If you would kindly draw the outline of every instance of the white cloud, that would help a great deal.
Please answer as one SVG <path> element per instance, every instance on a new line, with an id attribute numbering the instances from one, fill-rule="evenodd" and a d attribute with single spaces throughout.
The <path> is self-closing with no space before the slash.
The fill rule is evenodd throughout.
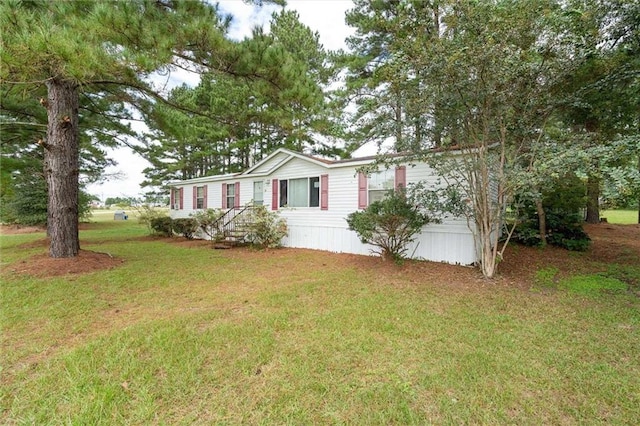
<path id="1" fill-rule="evenodd" d="M 345 39 L 349 36 L 353 34 L 354 30 L 346 25 L 345 20 L 345 13 L 354 7 L 352 0 L 289 0 L 287 9 L 298 11 L 301 22 L 313 30 L 318 32 L 320 36 L 320 41 L 327 50 L 336 50 L 345 48 Z"/>
<path id="2" fill-rule="evenodd" d="M 352 0 L 288 0 L 286 9 L 298 11 L 301 22 L 319 33 L 321 44 L 328 50 L 336 50 L 345 48 L 345 40 L 354 30 L 345 24 L 345 12 L 353 7 Z M 143 191 L 140 185 L 144 179 L 142 170 L 150 165 L 147 161 L 127 148 L 120 148 L 109 152 L 110 157 L 116 160 L 118 165 L 107 169 L 106 173 L 118 173 L 123 175 L 123 179 L 113 179 L 101 184 L 94 184 L 87 186 L 89 192 L 102 198 L 121 196 L 139 196 Z M 251 35 L 252 29 L 256 26 L 263 26 L 267 32 L 272 12 L 281 10 L 281 6 L 271 5 L 266 5 L 261 8 L 247 4 L 240 0 L 223 0 L 218 2 L 222 13 L 233 15 L 229 32 L 229 37 L 236 40 L 241 40 Z M 156 85 L 168 91 L 173 87 L 186 83 L 191 86 L 196 86 L 199 80 L 199 75 L 175 68 L 169 75 L 157 75 L 153 78 Z"/>

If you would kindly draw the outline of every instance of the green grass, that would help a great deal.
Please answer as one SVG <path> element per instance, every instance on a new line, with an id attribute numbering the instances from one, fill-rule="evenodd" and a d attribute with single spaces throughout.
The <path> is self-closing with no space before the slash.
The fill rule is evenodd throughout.
<path id="1" fill-rule="evenodd" d="M 116 269 L 77 276 L 41 279 L 10 273 L 12 265 L 43 249 L 27 249 L 21 244 L 43 238 L 43 234 L 1 236 L 2 262 L 2 383 L 0 423 L 31 424 L 475 424 L 636 424 L 640 418 L 640 307 L 639 297 L 623 292 L 601 292 L 585 295 L 569 291 L 533 292 L 483 281 L 470 273 L 466 290 L 454 282 L 456 273 L 435 278 L 411 262 L 401 267 L 382 267 L 376 259 L 352 261 L 343 255 L 301 250 L 269 251 L 219 250 L 140 239 L 147 231 L 134 220 L 115 222 L 106 218 L 81 232 L 82 249 L 107 252 L 126 261 Z M 627 266 L 607 269 L 610 280 L 637 280 L 638 268 Z M 543 286 L 555 282 L 558 271 L 551 266 L 535 276 Z"/>
<path id="2" fill-rule="evenodd" d="M 600 216 L 603 218 L 606 218 L 609 223 L 622 224 L 638 224 L 638 210 L 606 210 L 601 212 Z"/>

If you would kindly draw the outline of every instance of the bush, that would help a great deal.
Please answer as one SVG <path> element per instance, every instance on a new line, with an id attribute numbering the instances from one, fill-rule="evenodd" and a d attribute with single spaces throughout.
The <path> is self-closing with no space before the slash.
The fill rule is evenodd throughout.
<path id="1" fill-rule="evenodd" d="M 154 233 L 154 230 L 151 224 L 153 220 L 159 218 L 168 217 L 166 211 L 167 210 L 159 210 L 147 205 L 136 208 L 139 223 L 146 225 L 150 234 Z"/>
<path id="2" fill-rule="evenodd" d="M 574 175 L 566 175 L 553 181 L 551 187 L 542 193 L 542 202 L 546 218 L 546 239 L 548 244 L 574 251 L 586 251 L 590 244 L 590 239 L 583 229 L 583 220 L 580 211 L 584 207 L 586 190 L 583 182 Z M 530 197 L 520 196 L 517 200 L 517 206 L 514 205 L 514 210 L 520 210 L 521 214 L 520 221 L 512 237 L 514 241 L 529 246 L 536 246 L 541 245 L 542 241 L 539 230 L 539 222 L 534 200 Z"/>
<path id="3" fill-rule="evenodd" d="M 191 219 L 195 222 L 196 230 L 199 230 L 210 239 L 214 241 L 225 237 L 223 235 L 222 225 L 219 219 L 225 214 L 225 210 L 215 209 L 208 209 L 191 214 Z"/>
<path id="4" fill-rule="evenodd" d="M 150 220 L 150 226 L 155 234 L 160 235 L 167 237 L 173 237 L 173 221 L 170 217 L 164 216 L 162 217 L 155 217 Z"/>
<path id="5" fill-rule="evenodd" d="M 424 225 L 436 221 L 420 211 L 419 207 L 408 198 L 403 190 L 389 192 L 387 196 L 382 200 L 371 203 L 365 210 L 351 213 L 347 218 L 349 229 L 355 231 L 363 242 L 378 247 L 377 253 L 385 259 L 392 259 L 399 263 L 405 256 L 408 244 L 413 241 L 415 235 L 420 232 Z"/>
<path id="6" fill-rule="evenodd" d="M 281 240 L 288 235 L 288 228 L 285 220 L 279 217 L 277 213 L 268 211 L 265 206 L 255 206 L 252 210 L 247 221 L 247 227 L 249 232 L 248 239 L 254 244 L 260 247 L 267 248 L 275 248 L 281 246 Z"/>
<path id="7" fill-rule="evenodd" d="M 179 234 L 188 239 L 193 239 L 194 235 L 198 229 L 198 222 L 192 218 L 182 218 L 178 219 L 174 219 L 172 223 L 172 228 L 173 232 Z"/>
<path id="8" fill-rule="evenodd" d="M 578 213 L 571 214 L 565 211 L 554 210 L 547 213 L 547 242 L 552 245 L 558 246 L 573 251 L 584 251 L 588 249 L 591 241 L 588 235 L 584 232 L 582 224 L 582 218 Z"/>

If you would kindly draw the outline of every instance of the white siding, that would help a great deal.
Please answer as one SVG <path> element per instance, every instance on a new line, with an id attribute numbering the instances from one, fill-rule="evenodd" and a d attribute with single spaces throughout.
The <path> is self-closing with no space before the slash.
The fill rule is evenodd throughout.
<path id="1" fill-rule="evenodd" d="M 279 208 L 278 212 L 287 222 L 290 234 L 283 241 L 284 246 L 360 254 L 371 254 L 372 247 L 361 243 L 355 232 L 349 230 L 346 221 L 348 214 L 357 210 L 358 204 L 358 180 L 355 165 L 348 163 L 344 163 L 327 166 L 296 157 L 288 159 L 280 155 L 276 155 L 246 175 L 236 176 L 228 180 L 208 183 L 208 208 L 222 208 L 221 191 L 222 183 L 230 184 L 240 181 L 240 201 L 242 206 L 253 199 L 253 182 L 261 179 L 264 183 L 264 205 L 271 211 L 272 193 L 272 179 L 280 180 L 319 176 L 328 173 L 328 210 L 322 210 L 318 207 Z M 406 253 L 414 258 L 458 264 L 473 264 L 476 258 L 472 234 L 465 220 L 448 220 L 443 223 L 426 226 Z M 408 184 L 422 180 L 435 183 L 437 178 L 431 169 L 423 163 L 415 166 L 407 166 L 406 175 Z M 173 218 L 188 217 L 192 212 L 192 185 L 176 185 L 176 187 L 185 186 L 184 210 L 172 210 L 171 214 Z M 262 174 L 265 169 L 272 170 L 275 166 L 276 170 L 266 176 Z M 262 175 L 253 177 L 258 173 Z"/>
<path id="2" fill-rule="evenodd" d="M 290 156 L 284 153 L 278 153 L 271 158 L 267 158 L 261 163 L 256 163 L 255 168 L 251 172 L 251 174 L 263 174 L 272 172 L 278 165 L 290 158 Z"/>

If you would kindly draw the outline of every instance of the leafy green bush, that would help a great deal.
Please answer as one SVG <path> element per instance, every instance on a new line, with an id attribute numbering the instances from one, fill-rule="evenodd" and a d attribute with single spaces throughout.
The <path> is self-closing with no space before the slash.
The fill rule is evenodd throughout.
<path id="1" fill-rule="evenodd" d="M 195 219 L 191 218 L 181 218 L 177 219 L 174 219 L 172 225 L 173 232 L 174 232 L 188 239 L 193 239 L 193 238 L 199 227 L 198 223 Z"/>
<path id="2" fill-rule="evenodd" d="M 207 209 L 190 214 L 193 221 L 196 223 L 196 229 L 214 241 L 223 238 L 222 224 L 219 219 L 225 214 L 225 210 L 215 209 Z"/>
<path id="3" fill-rule="evenodd" d="M 167 216 L 162 217 L 155 217 L 150 220 L 150 226 L 154 233 L 160 235 L 167 237 L 173 237 L 173 220 Z"/>
<path id="4" fill-rule="evenodd" d="M 542 194 L 542 203 L 546 219 L 546 236 L 547 243 L 574 251 L 586 251 L 590 244 L 590 239 L 583 229 L 583 219 L 580 213 L 585 204 L 585 187 L 583 182 L 574 175 L 566 175 L 551 182 L 549 187 Z M 536 246 L 542 243 L 539 227 L 539 219 L 534 200 L 529 196 L 519 196 L 512 209 L 520 211 L 520 222 L 511 238 L 515 241 L 530 246 Z"/>
<path id="5" fill-rule="evenodd" d="M 157 209 L 148 205 L 145 205 L 135 209 L 137 210 L 138 222 L 147 226 L 150 234 L 155 232 L 151 224 L 154 219 L 165 217 L 168 217 L 166 210 Z"/>
<path id="6" fill-rule="evenodd" d="M 252 208 L 247 221 L 247 227 L 249 232 L 248 239 L 254 244 L 260 247 L 267 248 L 275 248 L 281 246 L 281 240 L 288 235 L 288 230 L 286 221 L 275 212 L 271 212 L 264 206 L 256 206 Z"/>
<path id="7" fill-rule="evenodd" d="M 392 259 L 399 263 L 405 256 L 408 244 L 413 241 L 415 235 L 420 232 L 423 226 L 431 222 L 436 222 L 437 220 L 420 211 L 420 207 L 408 197 L 403 189 L 396 191 L 390 191 L 384 199 L 372 203 L 364 210 L 351 213 L 347 218 L 349 229 L 355 231 L 363 243 L 374 245 L 378 248 L 375 252 L 379 254 L 385 259 Z"/>

